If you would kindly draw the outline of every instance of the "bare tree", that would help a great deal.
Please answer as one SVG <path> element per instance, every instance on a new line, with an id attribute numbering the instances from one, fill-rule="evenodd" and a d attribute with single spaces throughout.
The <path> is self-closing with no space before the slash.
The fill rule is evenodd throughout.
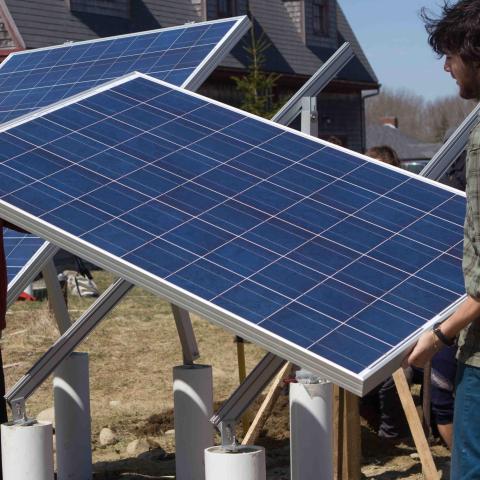
<path id="1" fill-rule="evenodd" d="M 446 132 L 459 125 L 475 106 L 475 102 L 464 100 L 457 96 L 448 96 L 431 101 L 427 101 L 421 96 L 407 89 L 396 89 L 384 88 L 378 96 L 372 97 L 366 101 L 366 114 L 367 124 L 381 124 L 381 118 L 390 116 L 398 119 L 399 130 L 408 135 L 425 142 L 443 142 Z"/>

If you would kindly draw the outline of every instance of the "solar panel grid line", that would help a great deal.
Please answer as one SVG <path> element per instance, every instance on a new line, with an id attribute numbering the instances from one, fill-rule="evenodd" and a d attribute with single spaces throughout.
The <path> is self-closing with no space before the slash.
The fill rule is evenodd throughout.
<path id="1" fill-rule="evenodd" d="M 75 99 L 73 100 L 76 101 L 77 101 L 84 97 L 81 94 L 71 98 Z M 212 130 L 212 134 L 215 133 L 221 132 L 222 130 L 223 129 L 215 131 Z M 179 147 L 188 149 L 188 145 L 186 146 L 177 145 L 179 146 Z M 139 130 L 139 135 L 143 132 L 143 133 L 146 131 L 144 131 Z M 103 89 L 99 88 L 98 91 L 103 91 Z M 310 168 L 312 167 L 306 166 L 304 167 L 306 168 Z M 261 148 L 261 145 L 255 147 L 260 148 Z M 282 188 L 284 188 L 288 190 L 286 187 L 282 186 Z M 52 106 L 52 109 L 56 108 L 54 107 L 56 106 Z M 132 125 L 131 125 L 134 129 L 136 127 Z M 234 166 L 233 166 L 232 168 L 239 168 Z M 102 119 L 98 121 L 100 122 L 104 119 Z M 129 76 L 127 74 L 127 76 L 125 78 Z M 128 109 L 124 110 L 127 111 Z M 172 121 L 176 120 L 174 119 L 175 120 L 170 120 Z M 232 137 L 231 137 L 232 139 L 234 138 Z M 48 144 L 48 143 L 49 142 L 45 143 Z M 325 174 L 328 175 L 328 174 L 329 173 Z M 63 104 L 62 101 L 61 103 Z M 179 118 L 181 117 L 176 117 Z M 168 123 L 170 122 L 165 122 Z M 152 130 L 154 129 L 153 127 Z M 119 81 L 121 81 L 120 79 Z M 88 106 L 87 108 L 89 108 Z M 201 108 L 200 106 L 199 108 Z M 192 123 L 194 123 L 193 121 Z M 149 130 L 145 130 L 147 131 Z M 98 141 L 97 139 L 96 141 Z M 172 143 L 174 143 L 173 141 Z M 195 143 L 194 141 L 193 143 Z M 297 161 L 296 163 L 298 163 Z M 315 199 L 314 201 L 316 201 Z M 81 130 L 80 131 L 81 133 Z"/>
<path id="2" fill-rule="evenodd" d="M 188 150 L 188 145 L 187 145 L 183 147 L 179 145 L 178 146 L 182 148 L 187 148 Z M 257 146 L 257 147 L 261 148 L 261 145 Z M 268 178 L 266 178 L 265 181 L 268 181 Z M 236 167 L 231 167 L 234 168 L 238 168 Z M 314 198 L 313 201 L 316 201 Z M 216 167 L 212 167 L 212 169 L 214 168 Z M 192 182 L 194 180 L 193 178 Z M 289 167 L 284 167 L 287 168 Z M 306 167 L 309 168 L 311 167 Z M 113 148 L 115 148 L 114 146 Z M 66 168 L 68 168 L 67 166 Z M 284 186 L 283 188 L 285 188 Z M 314 193 L 316 193 L 315 191 Z M 168 123 L 168 122 L 167 121 L 167 123 Z M 81 130 L 80 131 L 81 133 Z M 221 130 L 220 129 L 220 131 L 221 131 Z M 217 130 L 217 132 L 218 132 L 218 131 Z M 328 175 L 328 174 L 327 173 L 327 175 Z M 272 176 L 273 176 L 273 175 L 272 174 Z M 120 178 L 121 178 L 121 177 L 120 176 Z M 340 176 L 340 178 L 341 178 L 341 177 Z M 117 180 L 118 180 L 118 179 L 117 178 Z M 287 190 L 288 190 L 288 189 L 287 188 Z"/>
<path id="3" fill-rule="evenodd" d="M 260 246 L 259 244 L 258 246 Z M 176 273 L 175 271 L 174 273 Z M 248 276 L 247 278 L 249 278 Z M 329 278 L 328 276 L 327 278 Z M 168 233 L 168 232 L 167 231 L 167 233 Z M 286 255 L 285 254 L 285 256 L 286 256 Z M 200 258 L 201 258 L 201 257 L 200 256 Z M 268 266 L 268 265 L 267 264 L 267 266 Z M 265 266 L 265 268 L 266 268 L 266 267 Z M 261 271 L 261 270 L 260 269 L 260 271 Z"/>
<path id="4" fill-rule="evenodd" d="M 266 335 L 260 330 L 253 335 L 251 329 L 244 329 L 240 323 L 243 319 L 220 307 L 214 312 L 207 307 L 198 303 L 189 292 L 165 282 L 159 283 L 157 277 L 145 271 L 132 271 L 128 263 L 104 251 L 100 252 L 91 248 L 89 244 L 76 237 L 65 240 L 66 235 L 60 229 L 56 229 L 38 219 L 32 221 L 32 217 L 15 207 L 8 206 L 7 208 L 2 208 L 2 213 L 7 218 L 20 219 L 25 228 L 37 231 L 39 236 L 46 238 L 51 242 L 64 249 L 71 250 L 72 241 L 75 240 L 76 246 L 76 253 L 83 258 L 95 258 L 97 265 L 106 270 L 118 272 L 121 277 L 130 281 L 134 284 L 141 285 L 154 294 L 170 299 L 172 303 L 182 305 L 187 311 L 194 311 L 228 329 L 233 333 L 265 346 L 273 351 L 277 351 L 282 358 L 290 359 L 298 364 L 309 365 L 312 371 L 322 373 L 329 372 L 328 375 L 333 379 L 337 378 L 339 383 L 348 385 L 349 390 L 356 391 L 360 396 L 363 390 L 358 387 L 362 379 L 361 375 L 355 374 L 325 358 L 327 368 L 320 371 L 314 357 L 310 362 L 304 358 L 303 352 L 297 352 L 298 346 L 283 338 L 280 346 L 270 338 L 277 335 L 269 333 Z M 291 344 L 288 349 L 282 344 L 286 342 Z M 338 376 L 338 370 L 343 371 L 343 375 Z M 225 324 L 225 320 L 230 320 L 230 325 Z M 332 366 L 332 371 L 328 370 L 328 365 Z"/>
<path id="5" fill-rule="evenodd" d="M 324 147 L 324 144 L 321 142 L 317 142 L 317 145 L 322 145 L 321 149 L 325 148 Z M 300 135 L 296 132 L 295 131 L 295 135 L 299 136 Z M 405 178 L 405 174 L 401 177 L 404 179 Z M 289 131 L 288 129 L 284 129 L 284 131 Z M 312 139 L 309 138 L 309 141 L 312 142 Z M 385 166 L 382 165 L 382 168 L 385 169 Z M 214 308 L 220 308 L 218 305 Z M 156 82 L 160 84 L 163 82 Z M 258 119 L 255 120 L 262 122 Z M 272 334 L 274 333 L 270 332 L 271 335 L 274 335 Z M 351 156 L 351 152 L 347 152 L 350 154 Z M 341 149 L 337 149 L 340 151 L 341 151 Z M 435 206 L 438 207 L 438 204 Z M 214 102 L 210 102 L 208 103 L 212 103 Z M 222 108 L 226 108 L 224 107 L 222 106 Z M 298 159 L 301 160 L 301 158 Z M 251 334 L 253 333 L 251 332 L 250 332 Z M 281 128 L 280 131 L 282 130 Z M 361 158 L 360 155 L 359 157 Z M 369 162 L 364 162 L 367 163 Z M 398 188 L 398 183 L 397 186 Z M 175 90 L 174 88 L 173 90 Z M 193 94 L 192 96 L 194 96 Z M 201 98 L 200 96 L 199 98 Z M 234 110 L 233 108 L 232 110 Z M 308 138 L 307 136 L 306 138 Z M 333 150 L 335 150 L 334 148 Z M 228 111 L 228 108 L 227 109 Z M 407 176 L 408 178 L 408 175 Z M 178 285 L 177 286 L 178 288 Z M 277 346 L 278 348 L 278 345 Z"/>
<path id="6" fill-rule="evenodd" d="M 233 23 L 231 27 L 222 38 L 217 39 L 217 43 L 214 47 L 197 66 L 197 68 L 191 72 L 190 76 L 183 81 L 182 87 L 193 89 L 198 87 L 238 40 L 247 32 L 250 25 L 248 18 L 244 16 L 230 19 L 223 19 L 195 24 L 194 27 L 198 29 L 207 24 L 214 27 L 227 22 Z M 128 38 L 133 42 L 138 36 L 145 35 L 151 35 L 152 31 L 141 33 L 135 33 L 113 37 L 92 40 L 80 43 L 92 45 L 103 42 Z M 9 68 L 12 60 L 23 58 L 17 55 L 23 55 L 25 57 L 31 55 L 32 51 L 19 52 L 16 56 L 12 55 L 8 57 L 0 66 L 0 79 L 5 76 L 5 70 Z M 157 32 L 169 32 L 177 30 L 182 30 L 187 31 L 192 29 L 187 25 L 180 26 L 157 30 Z M 26 288 L 26 284 L 22 279 L 23 269 L 15 279 L 9 283 L 9 287 L 16 289 L 15 283 L 23 283 Z M 40 51 L 51 50 L 59 48 L 67 49 L 61 46 L 55 46 L 46 48 Z M 107 49 L 111 56 L 112 45 Z M 26 260 L 30 252 L 25 252 Z M 81 58 L 83 58 L 87 51 L 86 49 Z M 24 274 L 28 277 L 28 272 Z"/>
<path id="7" fill-rule="evenodd" d="M 268 264 L 267 267 L 269 266 Z M 326 277 L 329 278 L 331 277 Z M 166 233 L 168 233 L 167 231 Z M 258 246 L 260 246 L 259 244 Z M 286 256 L 285 254 L 284 256 Z M 176 273 L 175 271 L 174 273 Z M 248 276 L 247 278 L 249 278 Z M 80 199 L 81 199 L 81 198 L 80 197 Z M 212 224 L 212 226 L 213 226 L 213 225 Z M 219 248 L 220 248 L 220 247 L 219 246 Z M 200 256 L 200 258 L 201 258 L 201 257 Z M 265 266 L 265 268 L 266 268 L 266 267 Z M 261 271 L 261 270 L 260 269 L 260 271 Z"/>

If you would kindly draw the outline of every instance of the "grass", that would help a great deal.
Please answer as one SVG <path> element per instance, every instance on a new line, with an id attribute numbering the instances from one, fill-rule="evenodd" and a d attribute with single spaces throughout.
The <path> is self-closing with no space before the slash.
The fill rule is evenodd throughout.
<path id="1" fill-rule="evenodd" d="M 92 426 L 92 438 L 95 480 L 134 480 L 174 478 L 174 436 L 167 432 L 173 428 L 172 367 L 183 363 L 181 349 L 169 304 L 146 291 L 135 287 L 105 318 L 77 349 L 89 353 Z M 48 301 L 38 302 L 17 302 L 7 314 L 7 327 L 1 340 L 7 387 L 11 388 L 60 335 L 48 306 Z M 216 407 L 230 395 L 238 384 L 237 358 L 233 335 L 214 326 L 206 320 L 191 316 L 201 356 L 197 363 L 213 365 L 214 396 Z M 362 429 L 362 441 L 364 457 L 363 478 L 390 479 L 422 479 L 419 462 L 409 456 L 415 451 L 411 442 L 390 447 L 383 445 L 364 423 Z M 288 479 L 289 452 L 288 397 L 280 397 L 259 442 L 267 447 L 267 463 L 268 479 L 277 480 Z M 52 382 L 49 378 L 29 399 L 27 405 L 28 415 L 35 417 L 39 412 L 52 406 Z M 95 300 L 69 296 L 69 309 L 72 320 L 78 318 Z M 152 445 L 151 451 L 132 457 L 126 453 L 127 444 L 138 438 L 148 438 Z M 245 344 L 248 373 L 265 353 L 253 344 Z M 118 442 L 111 446 L 100 446 L 98 440 L 99 432 L 104 427 L 109 427 L 117 434 Z M 116 279 L 106 272 L 95 272 L 95 281 L 102 292 Z M 440 465 L 448 459 L 448 452 L 442 447 L 434 447 L 435 459 Z"/>

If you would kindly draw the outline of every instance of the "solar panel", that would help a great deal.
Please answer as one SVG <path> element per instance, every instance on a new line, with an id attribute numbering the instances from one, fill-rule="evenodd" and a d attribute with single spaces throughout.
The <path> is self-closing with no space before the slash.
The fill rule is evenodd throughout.
<path id="1" fill-rule="evenodd" d="M 139 71 L 174 84 L 194 89 L 202 83 L 215 67 L 227 51 L 241 38 L 248 28 L 249 24 L 247 17 L 243 16 L 119 36 L 13 53 L 0 65 L 0 122 L 2 123 L 37 109 L 135 71 Z"/>
<path id="2" fill-rule="evenodd" d="M 107 81 L 137 70 L 176 85 L 191 89 L 197 88 L 213 70 L 230 49 L 245 33 L 249 23 L 246 17 L 238 17 L 132 34 L 20 52 L 12 54 L 0 66 L 0 122 L 5 122 Z M 23 235 L 7 230 L 4 234 L 9 285 L 43 243 L 32 235 Z M 31 168 L 25 163 L 24 169 Z"/>
<path id="3" fill-rule="evenodd" d="M 0 135 L 0 212 L 5 218 L 102 267 L 163 296 L 182 307 L 194 311 L 277 354 L 314 371 L 360 395 L 391 372 L 404 351 L 429 322 L 444 317 L 463 297 L 464 289 L 461 265 L 465 200 L 463 193 L 318 140 L 140 74 L 136 74 L 95 90 L 8 127 Z M 29 161 L 30 171 L 18 170 Z"/>
<path id="4" fill-rule="evenodd" d="M 23 268 L 43 244 L 45 241 L 33 235 L 19 233 L 9 229 L 4 229 L 4 247 L 7 266 L 7 280 L 9 284 Z"/>

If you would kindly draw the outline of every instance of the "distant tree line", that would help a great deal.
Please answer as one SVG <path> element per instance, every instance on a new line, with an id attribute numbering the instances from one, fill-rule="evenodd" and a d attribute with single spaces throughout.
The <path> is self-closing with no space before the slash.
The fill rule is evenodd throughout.
<path id="1" fill-rule="evenodd" d="M 425 142 L 443 142 L 447 132 L 460 124 L 475 106 L 477 102 L 464 100 L 457 96 L 448 96 L 429 101 L 407 89 L 398 89 L 382 88 L 381 93 L 366 100 L 366 116 L 367 124 L 381 124 L 381 117 L 397 117 L 399 130 L 408 135 Z"/>

